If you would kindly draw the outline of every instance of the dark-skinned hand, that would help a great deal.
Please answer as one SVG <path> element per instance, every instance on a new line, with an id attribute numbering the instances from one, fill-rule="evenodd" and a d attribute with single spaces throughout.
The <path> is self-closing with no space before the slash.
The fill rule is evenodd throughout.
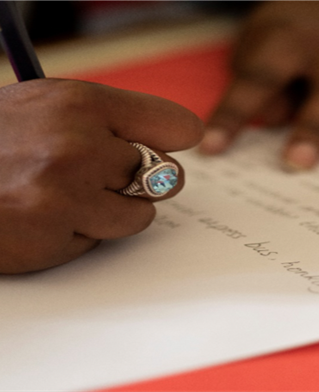
<path id="1" fill-rule="evenodd" d="M 128 142 L 139 142 L 153 149 L 165 161 L 175 162 L 180 170 L 178 185 L 165 196 L 156 199 L 175 196 L 184 185 L 183 171 L 179 164 L 165 153 L 189 148 L 197 144 L 202 136 L 202 123 L 195 115 L 179 105 L 161 98 L 87 82 L 53 79 L 42 79 L 10 85 L 0 89 L 0 273 L 18 273 L 40 270 L 59 265 L 74 259 L 98 245 L 102 239 L 115 239 L 136 234 L 149 226 L 155 215 L 154 199 L 145 196 L 139 197 L 124 196 L 116 192 L 131 183 L 141 163 L 140 153 Z"/>

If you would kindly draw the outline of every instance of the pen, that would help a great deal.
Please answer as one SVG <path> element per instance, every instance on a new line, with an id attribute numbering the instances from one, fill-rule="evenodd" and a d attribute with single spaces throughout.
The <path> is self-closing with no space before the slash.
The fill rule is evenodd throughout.
<path id="1" fill-rule="evenodd" d="M 2 46 L 8 57 L 15 74 L 19 82 L 40 78 L 44 78 L 45 76 L 30 39 L 22 17 L 18 9 L 15 1 L 0 1 L 0 38 Z"/>

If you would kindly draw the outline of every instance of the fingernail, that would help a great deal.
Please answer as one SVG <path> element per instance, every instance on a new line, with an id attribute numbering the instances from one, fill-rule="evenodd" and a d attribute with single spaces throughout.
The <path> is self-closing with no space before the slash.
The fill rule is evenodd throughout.
<path id="1" fill-rule="evenodd" d="M 227 147 L 229 144 L 229 137 L 227 133 L 223 129 L 219 129 L 218 128 L 214 129 L 207 129 L 203 139 L 199 147 L 201 152 L 205 154 L 217 154 L 224 151 Z"/>
<path id="2" fill-rule="evenodd" d="M 285 155 L 285 160 L 289 168 L 296 170 L 302 170 L 311 168 L 318 162 L 319 154 L 317 146 L 308 142 L 301 142 L 290 146 Z"/>

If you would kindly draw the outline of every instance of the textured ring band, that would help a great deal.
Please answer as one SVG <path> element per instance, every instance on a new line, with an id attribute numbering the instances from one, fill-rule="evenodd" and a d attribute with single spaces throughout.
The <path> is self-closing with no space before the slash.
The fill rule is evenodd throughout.
<path id="1" fill-rule="evenodd" d="M 176 186 L 178 178 L 178 166 L 170 162 L 165 162 L 153 151 L 149 148 L 139 143 L 129 143 L 140 152 L 142 159 L 141 167 L 136 174 L 133 182 L 125 188 L 118 191 L 121 194 L 128 196 L 136 196 L 146 194 L 153 197 L 159 197 L 164 195 L 169 191 Z"/>

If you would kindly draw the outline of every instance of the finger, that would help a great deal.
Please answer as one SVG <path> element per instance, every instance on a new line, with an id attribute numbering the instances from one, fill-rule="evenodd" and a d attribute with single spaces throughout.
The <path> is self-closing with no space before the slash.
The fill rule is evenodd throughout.
<path id="1" fill-rule="evenodd" d="M 105 189 L 118 191 L 126 187 L 134 181 L 137 172 L 142 166 L 142 158 L 140 152 L 134 147 L 124 140 L 114 137 L 112 141 L 108 146 L 109 154 L 110 158 L 103 159 L 98 163 L 99 165 L 98 170 L 106 174 L 102 176 L 104 181 L 102 184 L 101 189 Z M 152 201 L 160 201 L 174 196 L 184 187 L 184 171 L 181 165 L 174 159 L 161 151 L 153 150 L 162 160 L 164 162 L 170 162 L 175 164 L 178 168 L 177 184 L 166 194 L 160 197 L 152 197 L 148 195 L 142 195 Z M 94 167 L 93 166 L 92 176 L 96 175 Z"/>
<path id="2" fill-rule="evenodd" d="M 211 154 L 222 152 L 228 147 L 243 127 L 257 116 L 261 114 L 264 108 L 268 106 L 273 98 L 277 96 L 289 82 L 299 74 L 303 68 L 303 57 L 300 52 L 299 48 L 295 48 L 291 42 L 289 34 L 284 28 L 283 31 L 263 35 L 258 41 L 258 45 L 249 49 L 245 48 L 237 57 L 235 64 L 234 75 L 234 80 L 231 84 L 216 110 L 208 121 L 206 132 L 199 149 L 204 153 Z"/>
<path id="3" fill-rule="evenodd" d="M 11 265 L 11 270 L 7 273 L 13 274 L 44 270 L 64 264 L 79 257 L 93 249 L 99 245 L 101 241 L 99 240 L 92 239 L 77 233 L 74 233 L 66 244 L 65 247 L 60 250 L 59 254 L 54 257 L 50 258 L 44 258 L 37 260 L 37 262 L 30 263 L 27 265 Z"/>
<path id="4" fill-rule="evenodd" d="M 141 164 L 141 157 L 139 152 L 127 142 L 124 140 L 113 136 L 112 142 L 108 144 L 108 153 L 104 155 L 104 159 L 100 163 L 100 170 L 104 170 L 105 175 L 104 178 L 104 184 L 103 188 L 111 190 L 116 190 L 121 189 L 126 186 L 132 181 Z"/>
<path id="5" fill-rule="evenodd" d="M 83 148 L 86 152 L 88 149 L 90 159 L 85 163 L 87 164 L 80 166 L 76 161 L 77 167 L 77 178 L 86 179 L 87 184 L 93 184 L 95 190 L 107 189 L 116 191 L 123 188 L 129 184 L 141 165 L 141 154 L 125 140 L 103 133 L 99 138 L 99 143 L 96 143 L 93 139 L 91 149 L 86 139 L 87 144 Z"/>
<path id="6" fill-rule="evenodd" d="M 146 94 L 123 90 L 100 85 L 94 85 L 94 96 L 91 98 L 94 105 L 94 111 L 98 113 L 105 126 L 113 132 L 118 137 L 131 142 L 137 142 L 162 151 L 173 151 L 185 149 L 192 147 L 201 140 L 203 132 L 203 125 L 201 120 L 193 113 L 178 104 L 162 98 L 153 96 Z"/>
<path id="7" fill-rule="evenodd" d="M 293 121 L 294 116 L 297 114 L 300 108 L 309 97 L 310 91 L 311 90 L 309 80 L 302 78 L 296 78 L 275 97 L 263 108 L 260 118 L 258 118 L 258 123 L 260 123 L 268 128 L 276 128 L 286 126 Z"/>
<path id="8" fill-rule="evenodd" d="M 65 251 L 59 260 L 57 265 L 65 263 L 75 259 L 97 247 L 101 241 L 93 239 L 77 233 L 74 233 L 73 236 L 65 250 Z"/>
<path id="9" fill-rule="evenodd" d="M 111 126 L 116 135 L 130 141 L 138 142 L 162 151 L 173 151 L 186 149 L 194 146 L 201 140 L 203 131 L 203 125 L 196 115 L 185 108 L 173 102 L 161 98 L 139 93 L 118 91 L 121 101 L 117 108 L 117 114 Z"/>
<path id="10" fill-rule="evenodd" d="M 224 98 L 207 124 L 205 135 L 200 145 L 200 151 L 205 154 L 217 154 L 222 152 L 230 146 L 243 127 L 247 123 L 259 114 L 262 108 L 269 104 L 270 99 L 275 95 L 275 91 L 269 89 L 269 88 L 257 85 L 254 81 L 250 81 L 238 79 L 232 84 Z"/>
<path id="11" fill-rule="evenodd" d="M 112 239 L 124 237 L 139 233 L 150 225 L 155 215 L 155 208 L 151 202 L 143 198 L 135 197 L 129 197 L 118 194 L 114 192 L 105 190 L 97 193 L 93 196 L 89 195 L 87 200 L 82 200 L 82 204 L 77 206 L 77 211 L 82 211 L 74 218 L 75 224 L 75 232 L 83 235 L 92 239 Z"/>
<path id="12" fill-rule="evenodd" d="M 191 148 L 201 140 L 203 133 L 203 123 L 197 116 L 185 108 L 171 101 L 158 97 L 146 94 L 119 89 L 94 83 L 60 79 L 40 79 L 27 82 L 24 86 L 25 91 L 31 86 L 36 89 L 40 101 L 42 92 L 47 94 L 48 87 L 51 83 L 54 88 L 50 89 L 50 101 L 55 114 L 58 107 L 64 112 L 68 112 L 68 117 L 64 116 L 66 126 L 69 116 L 71 126 L 75 119 L 84 126 L 93 125 L 97 128 L 102 128 L 105 132 L 110 131 L 116 136 L 127 141 L 138 142 L 162 151 L 173 151 Z"/>
<path id="13" fill-rule="evenodd" d="M 105 189 L 118 191 L 130 185 L 135 179 L 137 173 L 142 167 L 142 157 L 140 152 L 133 146 L 121 139 L 115 137 L 111 138 L 112 142 L 107 145 L 109 157 L 101 160 L 90 168 L 92 172 L 88 178 L 94 178 L 98 169 L 102 174 L 103 181 L 100 185 L 100 189 Z M 146 194 L 142 196 L 153 201 L 159 201 L 176 195 L 182 188 L 184 184 L 184 171 L 180 164 L 176 160 L 162 152 L 155 150 L 151 150 L 158 155 L 163 162 L 170 162 L 175 164 L 178 169 L 177 182 L 172 189 L 168 191 L 168 193 L 160 197 L 152 197 Z"/>
<path id="14" fill-rule="evenodd" d="M 153 202 L 161 201 L 175 196 L 180 192 L 184 185 L 185 181 L 185 174 L 184 170 L 178 161 L 177 161 L 171 157 L 166 154 L 159 151 L 154 151 L 163 161 L 164 162 L 170 162 L 176 165 L 178 169 L 177 179 L 177 183 L 176 184 L 173 188 L 163 195 L 159 197 L 153 197 L 146 194 L 139 196 L 145 198 L 146 198 L 152 201 Z"/>
<path id="15" fill-rule="evenodd" d="M 318 163 L 319 157 L 319 91 L 313 94 L 301 109 L 293 126 L 293 131 L 283 151 L 283 159 L 289 168 L 298 170 L 309 169 L 313 167 Z"/>
<path id="16" fill-rule="evenodd" d="M 95 127 L 90 130 L 94 134 L 90 138 L 86 132 L 77 132 L 75 137 L 69 138 L 63 138 L 62 143 L 57 143 L 57 147 L 51 145 L 50 160 L 45 175 L 41 177 L 43 185 L 49 182 L 56 185 L 56 189 L 63 188 L 66 190 L 70 190 L 72 198 L 77 199 L 84 190 L 95 192 L 105 189 L 113 190 L 115 191 L 124 187 L 131 182 L 141 163 L 141 156 L 139 152 L 126 141 L 116 137 L 109 133 Z"/>
<path id="17" fill-rule="evenodd" d="M 139 154 L 128 142 L 139 142 L 152 149 L 164 151 L 172 151 L 190 147 L 197 142 L 202 132 L 203 124 L 195 115 L 179 105 L 164 99 L 144 94 L 111 88 L 106 86 L 88 83 L 75 83 L 71 81 L 62 81 L 58 96 L 65 95 L 63 102 L 71 102 L 69 111 L 73 113 L 77 108 L 76 119 L 81 115 L 81 128 L 76 129 L 76 136 L 72 143 L 72 150 L 76 150 L 74 146 L 78 142 L 78 149 L 74 152 L 81 156 L 85 151 L 87 164 L 83 169 L 83 173 L 79 173 L 79 169 L 77 166 L 78 178 L 86 179 L 87 184 L 97 184 L 101 189 L 118 190 L 123 188 L 131 182 L 140 164 L 141 158 Z M 69 174 L 75 173 L 69 158 L 68 165 Z M 91 141 L 87 139 L 88 127 L 92 135 Z M 171 194 L 178 192 L 178 186 Z M 74 164 L 78 166 L 78 159 Z M 72 120 L 69 127 L 72 129 Z M 74 119 L 74 115 L 68 117 Z M 58 170 L 58 175 L 62 171 Z"/>
<path id="18" fill-rule="evenodd" d="M 261 114 L 260 119 L 261 124 L 269 128 L 276 128 L 281 127 L 288 124 L 292 118 L 294 111 L 294 107 L 290 99 L 284 94 L 280 94 L 279 96 L 271 100 L 271 101 L 264 109 Z"/>
<path id="19" fill-rule="evenodd" d="M 22 265 L 11 265 L 10 269 L 7 273 L 13 274 L 44 270 L 64 264 L 81 256 L 86 253 L 90 251 L 99 245 L 101 241 L 90 238 L 77 233 L 74 233 L 70 238 L 68 242 L 65 247 L 60 250 L 59 254 L 52 258 L 42 258 L 36 262 L 30 263 L 26 266 Z"/>

